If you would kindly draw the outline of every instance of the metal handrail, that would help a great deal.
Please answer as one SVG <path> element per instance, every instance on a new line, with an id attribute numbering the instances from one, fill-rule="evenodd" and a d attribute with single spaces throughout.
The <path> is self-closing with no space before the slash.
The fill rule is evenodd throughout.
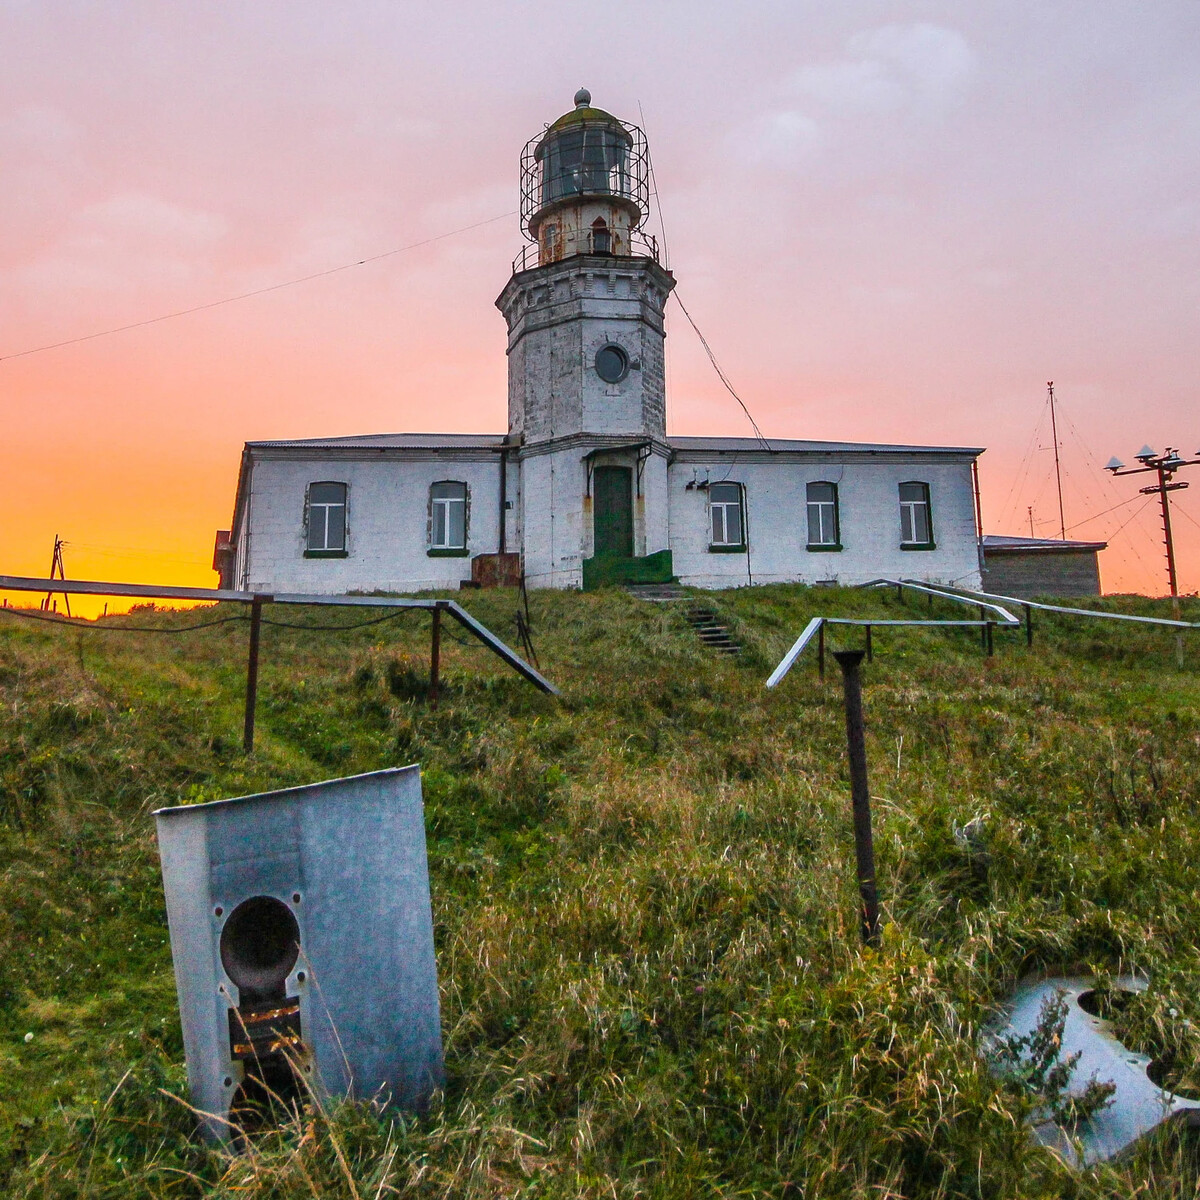
<path id="1" fill-rule="evenodd" d="M 1035 601 L 960 588 L 955 588 L 962 597 L 977 597 L 1049 612 L 1154 625 L 1173 628 L 1195 630 L 1200 628 L 1200 622 L 1195 622 L 1085 609 L 1053 605 Z M 910 581 L 901 581 L 904 587 L 913 587 L 918 586 Z M 965 600 L 966 603 L 979 603 L 974 600 Z"/>
<path id="2" fill-rule="evenodd" d="M 453 601 L 441 599 L 412 599 L 396 597 L 245 592 L 236 590 L 118 583 L 99 581 L 72 581 L 0 575 L 0 591 L 40 592 L 69 595 L 119 596 L 137 598 L 176 599 L 215 602 L 224 601 L 248 603 L 259 608 L 266 603 L 298 605 L 408 609 L 444 612 L 455 620 L 490 650 L 541 691 L 553 695 L 561 695 L 559 690 L 489 630 Z"/>
<path id="3" fill-rule="evenodd" d="M 660 261 L 657 240 L 653 235 L 647 234 L 640 230 L 631 230 L 626 233 L 632 254 L 614 254 L 607 252 L 587 256 L 607 259 L 617 263 L 630 259 L 648 258 L 657 263 Z M 511 269 L 514 274 L 533 269 L 540 265 L 540 248 L 537 243 L 527 242 L 512 260 Z M 571 258 L 585 256 L 585 254 L 575 254 L 554 261 L 563 262 Z"/>

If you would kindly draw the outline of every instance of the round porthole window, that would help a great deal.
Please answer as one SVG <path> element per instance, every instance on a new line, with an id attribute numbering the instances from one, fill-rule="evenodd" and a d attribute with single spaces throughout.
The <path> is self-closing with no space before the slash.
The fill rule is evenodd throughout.
<path id="1" fill-rule="evenodd" d="M 625 377 L 629 369 L 629 359 L 627 354 L 620 346 L 611 343 L 602 347 L 597 353 L 595 361 L 595 368 L 599 376 L 607 383 L 616 383 Z"/>

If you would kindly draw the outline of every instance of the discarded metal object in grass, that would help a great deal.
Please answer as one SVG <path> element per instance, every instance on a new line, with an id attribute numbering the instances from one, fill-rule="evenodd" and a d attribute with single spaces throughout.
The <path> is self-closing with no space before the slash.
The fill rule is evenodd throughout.
<path id="1" fill-rule="evenodd" d="M 443 1079 L 439 1007 L 419 767 L 412 766 L 206 804 L 162 809 L 155 813 L 191 1096 L 209 1138 L 239 1144 L 256 1126 L 292 1111 L 310 1095 L 347 1095 L 421 1110 Z"/>
<path id="2" fill-rule="evenodd" d="M 862 706 L 860 666 L 865 652 L 857 650 L 835 651 L 834 656 L 842 671 L 843 676 L 848 753 L 851 779 L 857 877 L 861 901 L 861 930 L 864 944 L 878 947 L 880 940 L 878 903 L 874 860 Z"/>
<path id="3" fill-rule="evenodd" d="M 1086 976 L 1034 979 L 1021 984 L 1015 993 L 1009 1018 L 993 1041 L 1002 1053 L 992 1055 L 993 1070 L 1004 1078 L 1028 1065 L 1040 1032 L 1045 1042 L 1047 1015 L 1061 1005 L 1061 1030 L 1053 1047 L 1058 1062 L 1041 1074 L 1052 1081 L 1058 1093 L 1042 1116 L 1060 1115 L 1060 1120 L 1044 1119 L 1032 1130 L 1036 1139 L 1075 1166 L 1087 1166 L 1115 1157 L 1166 1120 L 1186 1120 L 1191 1124 L 1200 1123 L 1200 1102 L 1184 1099 L 1160 1087 L 1156 1062 L 1125 1047 L 1116 1037 L 1107 1013 L 1146 987 L 1145 982 L 1127 977 L 1118 980 L 1111 992 L 1098 990 L 1097 981 Z M 1075 1121 L 1070 1120 L 1071 1106 L 1083 1100 L 1083 1115 Z M 1021 1054 L 1004 1053 L 1004 1048 L 1020 1047 Z"/>

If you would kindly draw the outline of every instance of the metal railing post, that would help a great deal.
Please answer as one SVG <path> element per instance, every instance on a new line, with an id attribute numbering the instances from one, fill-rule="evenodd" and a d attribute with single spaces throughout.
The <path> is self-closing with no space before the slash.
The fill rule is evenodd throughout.
<path id="1" fill-rule="evenodd" d="M 866 645 L 865 654 L 868 662 L 873 662 L 873 648 L 872 627 L 868 623 L 865 628 L 866 638 Z"/>
<path id="2" fill-rule="evenodd" d="M 849 763 L 850 767 L 857 875 L 861 904 L 861 933 L 864 944 L 875 947 L 880 943 L 878 900 L 875 873 L 861 688 L 860 666 L 864 656 L 864 651 L 838 651 L 833 654 L 843 673 L 844 696 Z"/>
<path id="3" fill-rule="evenodd" d="M 431 662 L 429 692 L 429 702 L 431 709 L 437 709 L 438 701 L 440 674 L 440 626 L 441 610 L 440 606 L 432 609 L 431 646 Z"/>
<path id="4" fill-rule="evenodd" d="M 994 646 L 993 623 L 990 619 L 986 624 L 986 655 L 991 658 L 994 654 Z"/>
<path id="5" fill-rule="evenodd" d="M 1034 638 L 1032 615 L 1032 609 L 1030 604 L 1024 605 L 1026 642 L 1028 646 L 1032 647 Z"/>
<path id="6" fill-rule="evenodd" d="M 251 601 L 250 628 L 244 718 L 243 750 L 247 754 L 253 753 L 254 740 L 262 608 L 264 597 L 256 594 Z"/>
<path id="7" fill-rule="evenodd" d="M 818 670 L 820 679 L 824 681 L 825 675 L 825 624 L 823 620 L 818 630 Z"/>

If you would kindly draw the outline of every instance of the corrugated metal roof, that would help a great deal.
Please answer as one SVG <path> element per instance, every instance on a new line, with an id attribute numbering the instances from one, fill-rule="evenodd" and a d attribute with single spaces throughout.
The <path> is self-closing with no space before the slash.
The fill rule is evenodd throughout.
<path id="1" fill-rule="evenodd" d="M 1103 541 L 1079 541 L 989 534 L 982 537 L 984 551 L 1028 551 L 1041 552 L 1099 550 L 1106 548 L 1108 543 Z"/>
<path id="2" fill-rule="evenodd" d="M 967 455 L 983 454 L 983 448 L 864 443 L 786 439 L 765 439 L 771 452 L 826 453 L 925 453 Z M 753 438 L 669 437 L 668 442 L 674 449 L 701 451 L 764 451 L 763 443 Z"/>

